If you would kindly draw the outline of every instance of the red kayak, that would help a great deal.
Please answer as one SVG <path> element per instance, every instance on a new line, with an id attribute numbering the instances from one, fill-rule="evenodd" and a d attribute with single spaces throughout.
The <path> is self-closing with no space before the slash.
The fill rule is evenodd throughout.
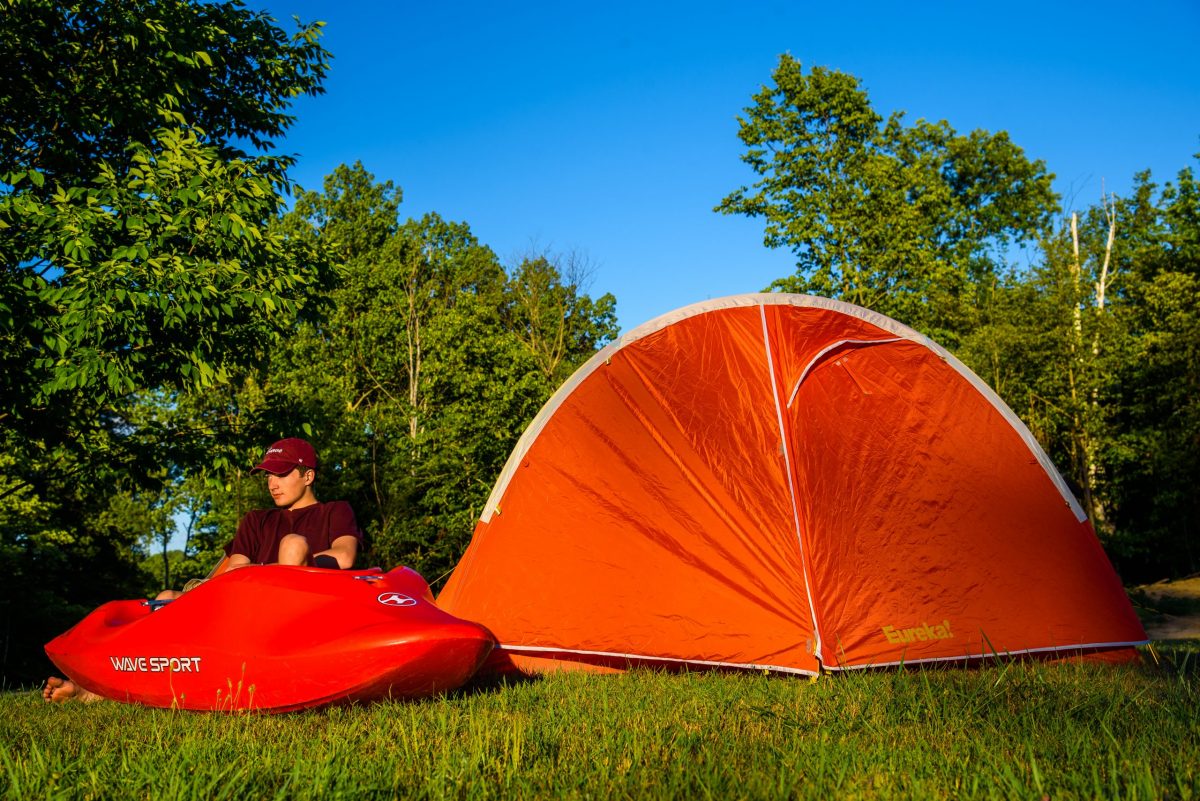
<path id="1" fill-rule="evenodd" d="M 451 690 L 467 681 L 491 651 L 494 641 L 487 629 L 439 610 L 422 576 L 404 567 L 389 571 L 346 571 L 270 565 L 243 568 L 221 574 L 171 602 L 116 601 L 105 604 L 45 646 L 48 656 L 71 680 L 93 692 L 112 699 L 158 707 L 197 710 L 252 710 L 282 712 L 331 704 L 391 698 L 417 698 Z"/>

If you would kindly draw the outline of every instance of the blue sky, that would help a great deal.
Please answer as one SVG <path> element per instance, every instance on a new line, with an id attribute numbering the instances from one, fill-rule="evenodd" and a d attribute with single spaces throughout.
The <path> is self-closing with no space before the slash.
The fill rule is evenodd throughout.
<path id="1" fill-rule="evenodd" d="M 1193 0 L 1137 3 L 1087 2 L 780 3 L 430 3 L 293 0 L 247 1 L 290 25 L 290 16 L 327 21 L 324 45 L 335 54 L 324 96 L 296 103 L 298 120 L 280 150 L 300 157 L 293 178 L 315 189 L 335 166 L 360 160 L 380 180 L 391 180 L 404 190 L 403 216 L 417 217 L 430 210 L 464 223 L 508 265 L 528 250 L 576 251 L 592 265 L 591 294 L 615 294 L 625 330 L 672 309 L 708 298 L 758 290 L 794 269 L 789 253 L 764 248 L 760 223 L 711 211 L 728 192 L 754 180 L 741 161 L 736 118 L 770 76 L 780 54 L 858 76 L 878 112 L 905 111 L 910 119 L 947 120 L 958 132 L 1006 130 L 1030 158 L 1044 159 L 1067 208 L 1086 208 L 1098 201 L 1102 188 L 1124 194 L 1135 172 L 1149 168 L 1158 182 L 1170 180 L 1200 152 L 1200 2 Z"/>

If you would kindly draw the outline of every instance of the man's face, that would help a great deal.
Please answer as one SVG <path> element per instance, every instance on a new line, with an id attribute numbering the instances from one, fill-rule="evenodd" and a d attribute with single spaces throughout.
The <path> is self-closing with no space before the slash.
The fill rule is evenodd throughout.
<path id="1" fill-rule="evenodd" d="M 296 468 L 282 476 L 269 474 L 267 482 L 269 491 L 276 506 L 283 508 L 290 508 L 304 496 L 306 489 L 311 482 L 312 472 Z"/>

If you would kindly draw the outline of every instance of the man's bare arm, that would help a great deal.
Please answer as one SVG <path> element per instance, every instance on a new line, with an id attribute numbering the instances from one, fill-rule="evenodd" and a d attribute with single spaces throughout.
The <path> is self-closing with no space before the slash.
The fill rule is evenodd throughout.
<path id="1" fill-rule="evenodd" d="M 243 567 L 251 564 L 251 560 L 246 555 L 234 553 L 228 557 L 228 565 L 225 570 L 231 570 Z"/>

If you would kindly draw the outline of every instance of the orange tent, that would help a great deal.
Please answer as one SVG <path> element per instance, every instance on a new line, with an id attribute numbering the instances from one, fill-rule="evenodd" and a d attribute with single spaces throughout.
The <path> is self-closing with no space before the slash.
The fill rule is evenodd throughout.
<path id="1" fill-rule="evenodd" d="M 887 317 L 845 303 L 808 296 L 758 293 L 708 301 L 667 314 L 621 337 L 581 367 L 547 403 L 518 442 L 482 514 L 469 547 L 438 600 L 443 610 L 486 625 L 499 641 L 497 667 L 624 666 L 639 663 L 758 668 L 797 673 L 1002 655 L 1071 653 L 1126 654 L 1146 636 L 1080 506 L 1026 426 L 980 379 L 938 344 Z"/>

